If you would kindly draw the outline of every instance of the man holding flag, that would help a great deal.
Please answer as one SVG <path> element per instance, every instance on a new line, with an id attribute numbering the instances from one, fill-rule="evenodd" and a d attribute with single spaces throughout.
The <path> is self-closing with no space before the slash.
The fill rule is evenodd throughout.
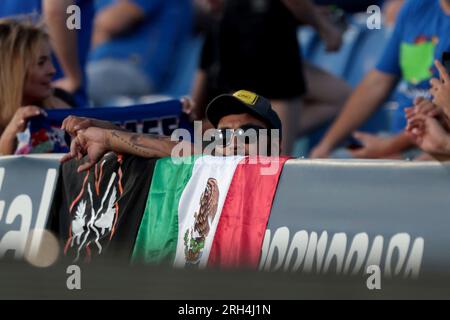
<path id="1" fill-rule="evenodd" d="M 249 91 L 241 90 L 231 94 L 221 95 L 212 101 L 207 109 L 207 116 L 216 129 L 212 137 L 217 147 L 215 148 L 216 154 L 229 155 L 235 155 L 239 150 L 239 141 L 244 145 L 242 155 L 249 155 L 252 150 L 251 146 L 257 146 L 264 139 L 265 143 L 274 142 L 278 147 L 278 151 L 271 148 L 265 148 L 265 153 L 252 155 L 271 155 L 278 154 L 282 127 L 280 119 L 273 109 L 269 100 Z M 147 158 L 167 157 L 172 155 L 175 148 L 182 151 L 176 155 L 183 157 L 196 153 L 196 147 L 192 148 L 191 142 L 185 141 L 174 141 L 169 137 L 159 137 L 148 135 L 129 133 L 108 122 L 91 119 L 81 118 L 72 116 L 65 120 L 62 127 L 73 137 L 70 153 L 61 160 L 64 162 L 87 155 L 87 161 L 79 167 L 79 171 L 86 171 L 96 164 L 106 153 L 111 152 L 129 154 Z M 279 141 L 271 141 L 271 137 L 275 137 Z"/>
<path id="2" fill-rule="evenodd" d="M 63 241 L 65 255 L 75 261 L 90 261 L 95 257 L 121 253 L 136 262 L 155 263 L 167 262 L 179 267 L 202 268 L 208 266 L 234 267 L 241 266 L 257 268 L 266 229 L 281 172 L 288 157 L 278 157 L 281 137 L 281 122 L 267 99 L 249 91 L 242 90 L 231 94 L 221 95 L 212 101 L 207 109 L 207 117 L 215 127 L 212 135 L 215 154 L 223 155 L 218 157 L 204 152 L 209 148 L 195 148 L 189 141 L 126 132 L 110 123 L 86 118 L 70 117 L 64 121 L 63 127 L 73 138 L 70 153 L 63 158 L 62 162 L 68 162 L 62 169 L 63 182 L 58 203 L 54 208 L 55 230 Z M 276 149 L 258 148 L 258 153 L 253 153 L 254 147 L 273 143 Z M 82 162 L 68 161 L 75 158 L 80 159 L 86 156 Z M 177 149 L 184 152 L 175 154 Z"/>

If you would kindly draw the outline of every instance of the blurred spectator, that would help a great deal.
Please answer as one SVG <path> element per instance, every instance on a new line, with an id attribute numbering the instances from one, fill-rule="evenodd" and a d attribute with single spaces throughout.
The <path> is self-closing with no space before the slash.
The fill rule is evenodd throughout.
<path id="1" fill-rule="evenodd" d="M 422 98 L 416 99 L 414 108 L 410 108 L 406 110 L 406 114 L 408 121 L 407 130 L 414 140 L 415 143 L 423 150 L 439 160 L 450 160 L 450 76 L 445 67 L 438 61 L 434 62 L 439 71 L 440 79 L 433 78 L 431 81 L 432 86 L 429 93 L 434 97 L 432 101 Z"/>
<path id="2" fill-rule="evenodd" d="M 54 86 L 62 89 L 74 95 L 77 106 L 83 107 L 88 105 L 88 101 L 86 91 L 85 67 L 90 45 L 91 33 L 91 29 L 94 13 L 93 0 L 2 0 L 0 3 L 0 17 L 9 17 L 33 14 L 38 15 L 42 14 L 52 41 L 52 46 L 57 59 L 55 62 L 57 71 L 54 80 Z M 81 12 L 81 30 L 69 30 L 66 23 L 68 18 L 67 9 L 70 5 L 79 5 Z"/>
<path id="3" fill-rule="evenodd" d="M 319 128 L 333 120 L 339 113 L 341 109 L 352 92 L 352 87 L 344 80 L 320 68 L 305 61 L 303 65 L 305 77 L 307 85 L 307 90 L 303 100 L 303 107 L 301 112 L 298 130 L 298 135 L 308 135 L 311 131 Z"/>
<path id="4" fill-rule="evenodd" d="M 334 148 L 346 137 L 366 121 L 369 117 L 391 94 L 399 81 L 401 82 L 396 99 L 399 105 L 398 109 L 394 117 L 392 132 L 396 136 L 389 138 L 382 138 L 365 134 L 357 133 L 355 137 L 363 140 L 361 149 L 352 152 L 353 156 L 363 158 L 385 158 L 397 155 L 413 146 L 413 141 L 403 131 L 406 125 L 404 108 L 412 105 L 415 98 L 420 96 L 429 97 L 430 79 L 437 74 L 437 69 L 433 67 L 433 61 L 440 58 L 443 52 L 450 50 L 450 39 L 447 34 L 450 29 L 450 0 L 410 0 L 405 3 L 399 15 L 395 29 L 384 53 L 375 70 L 371 71 L 349 99 L 343 111 L 322 141 L 312 152 L 312 157 L 317 158 L 328 157 Z"/>
<path id="5" fill-rule="evenodd" d="M 298 131 L 301 103 L 301 98 L 306 89 L 302 63 L 297 37 L 297 31 L 300 21 L 316 28 L 325 42 L 327 49 L 331 51 L 337 50 L 341 46 L 342 36 L 327 19 L 322 16 L 309 0 L 232 0 L 220 1 L 208 1 L 211 12 L 215 14 L 218 22 L 208 35 L 203 48 L 200 69 L 197 74 L 193 91 L 193 99 L 196 104 L 194 118 L 204 118 L 204 107 L 214 96 L 244 88 L 269 98 L 282 121 L 284 129 L 283 144 L 283 153 L 290 154 Z"/>
<path id="6" fill-rule="evenodd" d="M 98 13 L 95 20 L 93 43 L 94 47 L 90 57 L 90 62 L 88 67 L 89 85 L 89 93 L 90 97 L 96 105 L 103 105 L 120 96 L 136 97 L 157 93 L 163 83 L 178 50 L 191 33 L 192 29 L 192 5 L 190 0 L 125 0 L 121 1 L 107 0 L 98 0 L 97 5 Z"/>
<path id="7" fill-rule="evenodd" d="M 436 118 L 422 114 L 418 114 L 409 120 L 408 131 L 415 143 L 424 151 L 429 154 L 434 158 L 441 161 L 446 161 L 450 160 L 450 137 L 449 133 Z"/>
<path id="8" fill-rule="evenodd" d="M 384 23 L 386 27 L 390 28 L 394 26 L 395 26 L 396 21 L 399 13 L 401 9 L 405 2 L 405 0 L 390 0 L 385 2 L 383 9 Z"/>
<path id="9" fill-rule="evenodd" d="M 436 66 L 439 71 L 439 79 L 434 78 L 430 81 L 431 85 L 430 93 L 433 98 L 433 102 L 438 108 L 442 109 L 445 114 L 450 118 L 450 76 L 448 72 L 438 59 L 434 62 Z"/>
<path id="10" fill-rule="evenodd" d="M 79 167 L 78 172 L 88 170 L 93 166 L 108 152 L 114 152 L 124 154 L 129 154 L 146 158 L 186 156 L 204 152 L 221 156 L 252 155 L 273 156 L 279 154 L 281 135 L 278 135 L 279 141 L 271 140 L 272 135 L 271 130 L 282 132 L 282 125 L 280 119 L 274 111 L 269 100 L 252 92 L 241 90 L 232 94 L 221 95 L 212 100 L 207 109 L 207 116 L 216 129 L 213 137 L 215 141 L 213 149 L 199 150 L 192 145 L 190 141 L 175 141 L 167 137 L 132 133 L 117 127 L 113 123 L 93 119 L 70 116 L 64 120 L 62 127 L 72 138 L 70 151 L 61 161 L 65 162 L 75 158 L 80 159 L 84 156 L 87 156 L 86 162 Z M 267 144 L 267 148 L 260 148 L 262 143 Z M 230 107 L 226 109 L 222 108 L 223 103 Z"/>
<path id="11" fill-rule="evenodd" d="M 0 79 L 0 130 L 1 134 L 0 143 L 0 154 L 5 155 L 13 154 L 17 144 L 17 134 L 26 130 L 28 120 L 32 117 L 45 113 L 41 108 L 53 108 L 57 107 L 66 108 L 68 104 L 55 96 L 51 84 L 56 71 L 52 63 L 49 36 L 40 28 L 30 23 L 20 22 L 13 20 L 0 20 L 0 68 L 2 72 Z"/>

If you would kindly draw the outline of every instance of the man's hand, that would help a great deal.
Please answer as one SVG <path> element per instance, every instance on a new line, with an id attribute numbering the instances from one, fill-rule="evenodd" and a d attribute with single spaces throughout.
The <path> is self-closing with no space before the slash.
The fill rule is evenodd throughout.
<path id="1" fill-rule="evenodd" d="M 391 157 L 395 153 L 392 149 L 392 138 L 386 138 L 380 137 L 376 135 L 365 133 L 359 132 L 355 132 L 353 135 L 354 138 L 361 142 L 363 146 L 362 148 L 355 150 L 350 150 L 352 156 L 356 158 L 367 159 L 371 159 L 386 158 Z"/>
<path id="2" fill-rule="evenodd" d="M 108 121 L 104 121 L 96 119 L 82 117 L 72 116 L 68 116 L 63 122 L 61 128 L 71 135 L 73 137 L 77 136 L 78 130 L 83 130 L 94 127 L 97 128 L 113 130 L 122 130 L 121 128 Z"/>
<path id="3" fill-rule="evenodd" d="M 312 150 L 310 154 L 310 158 L 315 159 L 324 159 L 329 158 L 331 153 L 331 149 L 321 144 L 320 144 Z"/>
<path id="4" fill-rule="evenodd" d="M 338 31 L 328 18 L 320 13 L 317 6 L 310 0 L 282 0 L 288 9 L 297 19 L 305 24 L 310 25 L 316 29 L 324 42 L 327 51 L 337 51 L 341 47 L 342 41 L 342 32 Z"/>
<path id="5" fill-rule="evenodd" d="M 450 156 L 450 138 L 448 134 L 445 130 L 435 118 L 423 115 L 416 115 L 408 121 L 407 130 L 417 145 L 424 151 L 434 156 Z"/>
<path id="6" fill-rule="evenodd" d="M 414 106 L 410 108 L 405 109 L 406 114 L 407 118 L 412 116 L 410 115 L 420 114 L 432 117 L 436 117 L 442 114 L 442 109 L 440 109 L 431 101 L 422 97 L 417 97 L 414 102 Z"/>
<path id="7" fill-rule="evenodd" d="M 397 82 L 397 77 L 372 69 L 356 89 L 346 103 L 340 114 L 325 135 L 319 145 L 312 153 L 312 158 L 322 158 L 327 157 L 334 148 L 344 139 L 355 130 L 361 126 L 385 100 L 388 96 Z"/>
<path id="8" fill-rule="evenodd" d="M 72 141 L 71 145 L 70 152 L 61 159 L 62 163 L 75 159 L 81 160 L 85 156 L 87 156 L 85 163 L 79 166 L 78 171 L 79 172 L 87 171 L 100 161 L 109 150 L 108 134 L 109 130 L 91 127 L 85 130 L 79 130 Z"/>
<path id="9" fill-rule="evenodd" d="M 450 120 L 444 112 L 444 111 L 429 100 L 422 97 L 419 97 L 415 99 L 414 107 L 408 108 L 405 109 L 406 119 L 409 120 L 413 118 L 417 115 L 424 115 L 429 117 L 436 118 L 441 124 L 445 130 L 450 131 Z"/>
<path id="10" fill-rule="evenodd" d="M 440 79 L 434 78 L 430 80 L 431 87 L 430 92 L 434 98 L 433 103 L 444 110 L 448 117 L 450 117 L 450 76 L 447 72 L 444 66 L 436 59 L 435 64 L 439 71 L 440 75 Z"/>
<path id="11" fill-rule="evenodd" d="M 191 122 L 198 121 L 202 120 L 198 114 L 199 112 L 197 104 L 191 99 L 188 97 L 184 97 L 180 100 L 182 104 L 182 110 L 189 118 Z"/>

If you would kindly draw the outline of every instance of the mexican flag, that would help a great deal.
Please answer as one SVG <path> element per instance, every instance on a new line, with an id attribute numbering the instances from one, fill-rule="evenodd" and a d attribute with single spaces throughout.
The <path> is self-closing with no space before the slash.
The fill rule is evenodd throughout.
<path id="1" fill-rule="evenodd" d="M 171 158 L 162 159 L 157 162 L 144 214 L 134 248 L 133 261 L 137 262 L 154 263 L 168 262 L 177 267 L 194 267 L 203 268 L 208 266 L 257 268 L 259 262 L 263 240 L 278 182 L 283 166 L 288 158 L 267 158 L 195 156 L 183 159 L 181 163 L 174 163 Z"/>

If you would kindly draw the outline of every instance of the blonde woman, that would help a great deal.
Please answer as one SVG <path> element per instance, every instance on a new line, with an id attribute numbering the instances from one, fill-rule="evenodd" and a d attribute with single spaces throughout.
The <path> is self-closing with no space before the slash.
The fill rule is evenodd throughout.
<path id="1" fill-rule="evenodd" d="M 52 79 L 56 72 L 52 62 L 50 42 L 49 37 L 42 27 L 35 25 L 30 22 L 22 22 L 0 19 L 0 142 L 0 154 L 5 155 L 13 154 L 17 145 L 17 134 L 26 130 L 28 121 L 32 117 L 45 113 L 44 108 L 50 109 L 55 108 L 67 108 L 70 104 L 55 96 L 52 86 Z"/>

